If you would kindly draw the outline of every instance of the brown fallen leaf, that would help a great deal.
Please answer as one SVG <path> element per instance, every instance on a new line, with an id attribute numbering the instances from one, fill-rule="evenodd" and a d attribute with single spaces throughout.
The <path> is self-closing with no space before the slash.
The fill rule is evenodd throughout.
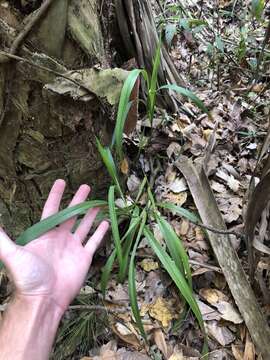
<path id="1" fill-rule="evenodd" d="M 155 329 L 154 332 L 154 339 L 155 343 L 160 351 L 161 351 L 165 359 L 168 359 L 172 352 L 172 351 L 171 347 L 167 345 L 163 331 L 160 329 Z"/>
<path id="2" fill-rule="evenodd" d="M 202 297 L 212 305 L 217 303 L 221 301 L 227 301 L 228 299 L 228 297 L 220 291 L 216 289 L 208 288 L 203 288 L 202 290 L 201 288 L 199 293 L 201 297 Z"/>
<path id="3" fill-rule="evenodd" d="M 120 165 L 121 173 L 125 175 L 127 175 L 129 171 L 129 166 L 127 158 L 126 157 L 121 161 Z"/>
<path id="4" fill-rule="evenodd" d="M 230 344 L 234 341 L 235 337 L 231 331 L 228 328 L 224 326 L 220 326 L 218 322 L 214 320 L 213 321 L 207 322 L 206 325 L 207 331 L 210 336 L 217 341 L 220 345 L 225 346 L 226 346 Z"/>
<path id="5" fill-rule="evenodd" d="M 244 354 L 243 360 L 255 360 L 255 349 L 254 345 L 251 340 L 249 333 L 247 332 L 246 336 L 246 340 Z"/>
<path id="6" fill-rule="evenodd" d="M 236 360 L 243 360 L 244 355 L 240 348 L 238 348 L 240 347 L 233 344 L 232 345 L 232 352 L 235 359 Z"/>

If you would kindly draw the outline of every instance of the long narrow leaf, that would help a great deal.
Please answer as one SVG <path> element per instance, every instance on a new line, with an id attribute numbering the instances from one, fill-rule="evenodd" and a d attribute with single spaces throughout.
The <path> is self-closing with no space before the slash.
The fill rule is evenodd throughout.
<path id="1" fill-rule="evenodd" d="M 158 203 L 157 206 L 171 211 L 172 212 L 177 214 L 191 221 L 191 222 L 200 223 L 200 218 L 196 215 L 190 211 L 183 208 L 179 206 L 175 205 L 171 203 Z"/>
<path id="2" fill-rule="evenodd" d="M 26 230 L 17 238 L 16 243 L 23 246 L 60 224 L 73 217 L 78 215 L 85 214 L 88 209 L 96 207 L 102 207 L 107 205 L 107 202 L 102 200 L 95 200 L 91 201 L 87 201 L 77 205 L 62 210 L 56 214 L 49 217 L 37 223 L 30 227 Z"/>
<path id="3" fill-rule="evenodd" d="M 124 127 L 126 119 L 128 114 L 129 106 L 129 102 L 130 96 L 139 75 L 140 75 L 141 71 L 140 69 L 133 69 L 125 81 L 121 92 L 117 115 L 117 117 L 114 135 L 116 150 L 118 156 L 120 160 L 122 160 L 123 154 L 122 148 L 123 136 Z"/>
<path id="4" fill-rule="evenodd" d="M 210 116 L 211 116 L 208 109 L 207 108 L 201 100 L 191 91 L 185 88 L 179 86 L 175 84 L 168 84 L 170 85 L 165 85 L 159 88 L 159 90 L 165 89 L 169 89 L 174 91 L 190 99 L 197 107 Z"/>
<path id="5" fill-rule="evenodd" d="M 146 334 L 144 330 L 144 329 L 140 315 L 140 312 L 137 299 L 136 285 L 135 278 L 135 261 L 136 251 L 143 232 L 145 226 L 146 220 L 146 212 L 144 211 L 142 215 L 142 220 L 137 236 L 132 252 L 129 269 L 128 283 L 129 297 L 130 299 L 132 312 L 136 321 L 136 323 L 142 335 L 147 342 L 147 340 Z"/>
<path id="6" fill-rule="evenodd" d="M 120 240 L 120 236 L 118 226 L 117 217 L 115 207 L 115 190 L 114 186 L 110 186 L 109 190 L 108 199 L 109 212 L 110 216 L 112 232 L 116 250 L 117 257 L 119 264 L 120 270 L 122 266 L 123 257 L 122 252 L 122 248 Z"/>
<path id="7" fill-rule="evenodd" d="M 156 49 L 155 57 L 153 65 L 153 68 L 151 76 L 150 87 L 148 91 L 148 102 L 150 123 L 152 124 L 154 114 L 156 99 L 157 87 L 158 77 L 158 73 L 160 65 L 161 55 L 161 40 L 160 40 Z"/>
<path id="8" fill-rule="evenodd" d="M 100 141 L 96 138 L 97 146 L 98 150 L 105 165 L 109 174 L 111 177 L 121 197 L 124 198 L 121 188 L 118 178 L 117 171 L 113 157 L 109 148 L 107 146 L 106 148 L 101 145 Z"/>
<path id="9" fill-rule="evenodd" d="M 116 256 L 116 249 L 114 249 L 114 250 L 109 257 L 105 265 L 102 270 L 101 281 L 101 289 L 103 297 L 105 297 L 105 294 L 109 278 L 110 278 L 110 276 Z"/>
<path id="10" fill-rule="evenodd" d="M 204 335 L 205 334 L 205 330 L 203 321 L 201 313 L 196 301 L 188 284 L 182 274 L 179 270 L 174 262 L 157 241 L 151 231 L 145 225 L 144 230 L 144 234 L 153 250 L 172 279 L 182 295 L 185 299 L 189 305 L 197 320 Z"/>
<path id="11" fill-rule="evenodd" d="M 169 250 L 170 254 L 178 268 L 185 276 L 188 282 L 191 289 L 192 289 L 192 278 L 189 263 L 188 257 L 185 249 L 180 238 L 176 234 L 172 227 L 165 219 L 157 214 L 156 216 L 159 227 L 163 235 Z"/>

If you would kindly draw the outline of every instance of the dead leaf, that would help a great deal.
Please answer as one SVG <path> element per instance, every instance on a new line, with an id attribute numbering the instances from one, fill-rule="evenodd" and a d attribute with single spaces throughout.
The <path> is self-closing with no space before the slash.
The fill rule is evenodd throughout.
<path id="1" fill-rule="evenodd" d="M 221 301 L 225 301 L 228 300 L 228 297 L 220 291 L 216 289 L 209 288 L 205 288 L 200 290 L 200 296 L 204 298 L 206 300 L 211 304 L 216 304 Z"/>
<path id="2" fill-rule="evenodd" d="M 223 326 L 219 326 L 218 322 L 214 320 L 210 322 L 208 322 L 206 323 L 206 327 L 209 335 L 216 340 L 219 344 L 223 346 L 227 346 L 228 345 L 234 341 L 235 337 L 232 333 L 227 327 Z"/>
<path id="3" fill-rule="evenodd" d="M 175 194 L 171 192 L 166 194 L 165 199 L 169 202 L 171 202 L 179 206 L 181 206 L 186 202 L 187 198 L 187 194 L 186 192 L 182 192 L 178 194 Z"/>
<path id="4" fill-rule="evenodd" d="M 228 302 L 224 301 L 221 301 L 214 305 L 218 310 L 221 314 L 221 317 L 225 320 L 229 321 L 235 324 L 239 324 L 243 322 L 243 320 L 239 313 L 235 308 L 233 305 Z"/>
<path id="5" fill-rule="evenodd" d="M 125 175 L 127 175 L 129 171 L 129 164 L 127 159 L 126 157 L 121 161 L 120 166 L 121 172 Z"/>
<path id="6" fill-rule="evenodd" d="M 244 353 L 243 355 L 243 353 L 239 347 L 240 346 L 237 346 L 233 344 L 232 345 L 232 351 L 233 355 L 235 358 L 235 360 L 243 360 Z"/>
<path id="7" fill-rule="evenodd" d="M 161 351 L 165 358 L 166 360 L 169 357 L 168 352 L 168 347 L 165 338 L 164 334 L 161 329 L 158 329 L 154 330 L 154 339 L 155 343 L 160 351 Z"/>
<path id="8" fill-rule="evenodd" d="M 176 178 L 174 181 L 169 184 L 169 189 L 174 193 L 179 194 L 179 193 L 184 191 L 187 190 L 187 186 L 186 182 L 184 178 Z"/>
<path id="9" fill-rule="evenodd" d="M 172 354 L 169 359 L 170 360 L 185 360 L 186 358 L 184 357 L 182 352 L 177 352 L 173 354 Z"/>
<path id="10" fill-rule="evenodd" d="M 246 341 L 245 345 L 244 356 L 243 360 L 255 360 L 255 349 L 254 345 L 251 340 L 250 337 L 249 333 L 247 331 L 246 337 Z"/>
<path id="11" fill-rule="evenodd" d="M 139 338 L 126 326 L 121 323 L 117 322 L 119 323 L 113 324 L 112 323 L 111 328 L 116 335 L 123 341 L 128 344 L 133 346 L 136 349 L 140 349 L 141 346 Z"/>
<path id="12" fill-rule="evenodd" d="M 159 266 L 158 262 L 156 262 L 150 259 L 143 259 L 139 264 L 143 269 L 144 271 L 149 272 L 155 270 L 159 268 Z"/>
<path id="13" fill-rule="evenodd" d="M 162 326 L 165 328 L 169 326 L 171 322 L 174 318 L 177 318 L 177 314 L 173 308 L 171 302 L 160 297 L 155 301 L 155 303 L 150 305 L 149 310 L 149 312 L 150 316 L 157 320 L 161 322 Z"/>
<path id="14" fill-rule="evenodd" d="M 135 175 L 133 174 L 130 176 L 129 177 L 127 181 L 127 185 L 128 189 L 131 193 L 136 192 L 139 188 L 141 183 L 140 179 Z"/>

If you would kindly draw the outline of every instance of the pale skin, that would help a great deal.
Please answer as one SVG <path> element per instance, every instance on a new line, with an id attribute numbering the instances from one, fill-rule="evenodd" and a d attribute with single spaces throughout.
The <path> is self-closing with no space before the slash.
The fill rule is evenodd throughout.
<path id="1" fill-rule="evenodd" d="M 5 265 L 15 286 L 14 296 L 0 324 L 0 360 L 44 360 L 48 359 L 61 318 L 71 302 L 78 293 L 83 284 L 92 261 L 93 256 L 108 229 L 109 225 L 107 221 L 101 222 L 92 236 L 87 238 L 89 232 L 99 209 L 90 209 L 74 233 L 71 232 L 76 220 L 74 217 L 23 247 L 16 245 L 0 227 L 0 259 Z M 44 207 L 42 215 L 43 219 L 58 212 L 66 183 L 62 180 L 57 180 L 53 186 Z M 90 186 L 82 185 L 78 190 L 70 204 L 72 206 L 85 201 L 90 192 Z"/>

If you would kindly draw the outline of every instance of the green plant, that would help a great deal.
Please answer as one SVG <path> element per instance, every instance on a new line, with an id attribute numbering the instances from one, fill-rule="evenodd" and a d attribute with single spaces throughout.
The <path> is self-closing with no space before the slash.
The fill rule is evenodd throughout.
<path id="1" fill-rule="evenodd" d="M 206 337 L 201 313 L 193 294 L 191 272 L 186 252 L 181 240 L 160 212 L 163 209 L 169 210 L 188 218 L 199 220 L 195 215 L 188 211 L 172 204 L 157 204 L 152 193 L 150 186 L 146 177 L 143 180 L 136 198 L 131 205 L 128 206 L 117 170 L 117 162 L 122 160 L 124 155 L 123 146 L 123 131 L 125 123 L 131 104 L 129 100 L 133 88 L 139 76 L 142 75 L 146 83 L 147 89 L 147 112 L 150 122 L 152 123 L 155 111 L 157 93 L 162 90 L 169 90 L 174 91 L 188 98 L 210 116 L 208 110 L 200 99 L 190 90 L 171 84 L 158 87 L 158 73 L 162 46 L 160 41 L 157 47 L 156 55 L 153 64 L 153 70 L 151 76 L 144 70 L 136 69 L 131 71 L 122 88 L 119 104 L 115 129 L 111 147 L 103 147 L 97 138 L 97 146 L 102 159 L 113 182 L 109 189 L 108 196 L 108 201 L 99 200 L 89 201 L 66 209 L 32 226 L 23 233 L 18 240 L 19 244 L 23 245 L 70 218 L 76 215 L 83 215 L 89 208 L 98 206 L 102 208 L 102 216 L 110 216 L 114 244 L 114 248 L 103 269 L 101 279 L 101 289 L 104 295 L 113 268 L 118 264 L 118 279 L 121 283 L 128 277 L 129 293 L 132 311 L 138 327 L 143 337 L 147 340 L 140 314 L 137 298 L 135 282 L 135 262 L 137 247 L 144 236 L 149 244 L 190 308 L 195 316 L 202 331 Z M 151 230 L 151 225 L 155 221 L 164 237 L 167 250 L 162 248 L 161 244 L 156 240 Z M 116 191 L 122 200 L 124 207 L 120 209 L 115 205 L 115 195 Z M 147 198 L 144 206 L 138 205 L 142 194 L 146 194 Z M 112 154 L 114 148 L 117 156 L 117 161 L 115 161 Z M 205 341 L 205 352 L 207 346 Z M 120 227 L 120 223 L 125 225 Z"/>

